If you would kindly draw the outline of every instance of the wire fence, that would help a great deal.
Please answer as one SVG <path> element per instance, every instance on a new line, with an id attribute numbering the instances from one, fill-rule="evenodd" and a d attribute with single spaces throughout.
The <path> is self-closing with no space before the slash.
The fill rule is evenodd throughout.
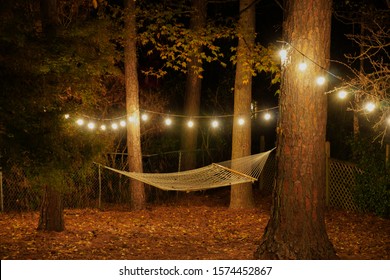
<path id="1" fill-rule="evenodd" d="M 64 208 L 100 208 L 107 204 L 127 204 L 130 200 L 129 183 L 130 178 L 103 168 L 99 163 L 95 163 L 93 167 L 93 171 L 86 174 L 81 169 L 79 172 L 68 174 L 67 183 L 61 190 L 63 194 Z M 31 211 L 39 209 L 43 189 L 38 186 L 31 184 L 22 168 L 14 166 L 6 171 L 0 171 L 0 203 L 1 211 Z M 190 154 L 196 154 L 197 161 L 200 166 L 210 164 L 213 160 L 210 155 L 210 150 L 198 150 L 189 152 L 177 151 L 157 154 L 147 155 L 143 157 L 143 166 L 144 172 L 176 172 L 181 170 L 183 157 Z M 127 154 L 117 153 L 112 153 L 107 156 L 108 166 L 121 170 L 128 170 Z M 167 192 L 154 188 L 146 186 L 148 192 L 148 196 L 154 200 L 161 200 L 168 196 Z"/>
<path id="2" fill-rule="evenodd" d="M 23 169 L 13 165 L 7 172 L 0 172 L 1 184 L 0 182 L 1 208 L 2 211 L 31 211 L 39 209 L 42 196 L 42 188 L 31 183 Z M 63 194 L 64 207 L 69 208 L 75 208 L 96 207 L 98 204 L 98 190 L 96 187 L 98 179 L 94 172 L 85 177 L 81 170 L 80 172 L 73 174 L 69 174 L 69 178 L 66 180 L 69 184 L 63 186 L 61 190 Z"/>
<path id="3" fill-rule="evenodd" d="M 1 181 L 0 185 L 1 189 L 0 193 L 1 195 L 1 205 L 2 211 L 10 211 L 14 210 L 23 211 L 35 210 L 38 208 L 40 201 L 40 196 L 39 191 L 33 188 L 29 182 L 23 171 L 15 166 L 14 165 L 11 169 L 5 172 L 1 170 Z"/>
<path id="4" fill-rule="evenodd" d="M 69 174 L 71 183 L 63 188 L 64 207 L 69 208 L 101 208 L 107 204 L 125 204 L 130 201 L 129 184 L 130 178 L 103 168 L 100 164 L 95 164 L 91 173 L 87 175 L 81 173 Z M 0 170 L 1 211 L 30 211 L 39 209 L 42 192 L 41 188 L 31 185 L 22 169 L 14 167 L 6 172 Z M 355 176 L 359 171 L 353 164 L 333 159 L 329 159 L 327 166 L 328 181 L 327 186 L 327 206 L 356 211 L 357 207 L 352 196 L 352 191 L 355 186 Z M 143 157 L 144 172 L 175 172 L 180 170 L 183 152 L 177 151 L 173 152 L 151 155 Z M 257 184 L 264 195 L 270 194 L 273 188 L 276 166 L 274 151 L 270 155 Z M 127 170 L 128 164 L 126 154 L 109 154 L 108 158 L 110 167 L 122 170 Z M 156 188 L 147 186 L 148 197 L 156 201 L 162 200 L 168 197 L 172 192 L 163 191 Z M 197 150 L 197 157 L 201 166 L 206 165 L 214 161 L 207 152 Z"/>

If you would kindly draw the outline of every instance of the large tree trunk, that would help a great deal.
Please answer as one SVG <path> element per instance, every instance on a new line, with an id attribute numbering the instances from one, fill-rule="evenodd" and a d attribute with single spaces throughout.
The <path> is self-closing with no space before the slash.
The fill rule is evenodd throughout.
<path id="1" fill-rule="evenodd" d="M 125 42 L 124 46 L 125 64 L 125 76 L 126 98 L 126 110 L 128 118 L 127 135 L 127 143 L 128 155 L 129 171 L 136 172 L 143 172 L 141 147 L 140 124 L 139 97 L 139 86 L 137 68 L 136 39 L 136 23 L 135 0 L 125 0 Z M 144 209 L 146 205 L 145 191 L 144 184 L 137 180 L 130 180 L 131 206 L 134 210 Z"/>
<path id="2" fill-rule="evenodd" d="M 237 53 L 237 60 L 235 81 L 234 94 L 234 113 L 232 143 L 232 159 L 250 155 L 251 153 L 251 126 L 250 122 L 252 91 L 252 77 L 251 66 L 249 62 L 251 53 L 253 49 L 255 36 L 255 6 L 253 0 L 240 0 L 239 35 Z M 231 191 L 230 208 L 234 209 L 243 208 L 250 208 L 254 206 L 252 187 L 252 183 L 236 184 L 231 187 Z M 243 125 L 238 122 L 241 117 L 245 122 Z"/>
<path id="3" fill-rule="evenodd" d="M 190 57 L 191 60 L 188 64 L 188 71 L 186 80 L 185 101 L 184 107 L 185 115 L 190 117 L 199 115 L 200 109 L 200 102 L 202 81 L 199 77 L 199 70 L 202 65 L 203 64 L 197 60 L 202 50 L 200 45 L 193 50 L 193 53 Z M 182 158 L 182 163 L 181 170 L 187 170 L 194 169 L 196 166 L 196 154 L 198 131 L 197 127 L 188 130 L 185 123 L 182 130 L 181 143 L 181 150 L 185 151 Z M 207 15 L 207 0 L 192 0 L 192 7 L 193 13 L 190 24 L 193 32 L 195 34 L 205 28 Z"/>
<path id="4" fill-rule="evenodd" d="M 325 210 L 325 140 L 327 112 L 327 102 L 324 85 L 320 86 L 316 84 L 316 78 L 324 74 L 329 65 L 330 36 L 331 20 L 331 0 L 287 0 L 285 9 L 286 17 L 284 24 L 284 40 L 290 43 L 288 57 L 283 67 L 280 100 L 280 116 L 278 129 L 276 186 L 273 195 L 273 206 L 270 220 L 255 255 L 259 259 L 333 259 L 337 257 L 326 231 L 324 214 Z M 307 62 L 308 67 L 305 72 L 298 71 L 297 64 L 303 61 Z M 314 59 L 318 65 L 312 62 L 308 58 Z"/>
<path id="5" fill-rule="evenodd" d="M 38 226 L 38 230 L 59 231 L 63 231 L 65 228 L 64 224 L 63 205 L 63 201 L 61 192 L 51 186 L 47 185 L 44 190 L 44 195 L 40 211 L 40 217 Z M 40 4 L 41 12 L 41 17 L 43 29 L 44 34 L 47 40 L 51 40 L 55 39 L 56 34 L 58 25 L 58 19 L 57 0 L 41 0 Z"/>
<path id="6" fill-rule="evenodd" d="M 38 230 L 56 231 L 59 232 L 64 230 L 65 226 L 64 226 L 63 203 L 61 192 L 52 187 L 46 186 L 40 212 L 40 217 L 38 226 Z"/>

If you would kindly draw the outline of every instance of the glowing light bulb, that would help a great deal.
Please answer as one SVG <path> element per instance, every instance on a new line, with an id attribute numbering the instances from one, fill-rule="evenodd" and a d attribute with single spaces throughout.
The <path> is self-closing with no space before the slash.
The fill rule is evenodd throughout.
<path id="1" fill-rule="evenodd" d="M 148 119 L 148 115 L 146 114 L 142 114 L 141 118 L 143 121 L 147 121 Z"/>
<path id="2" fill-rule="evenodd" d="M 166 118 L 164 122 L 165 122 L 165 125 L 170 126 L 172 124 L 172 120 L 170 118 Z"/>
<path id="3" fill-rule="evenodd" d="M 116 123 L 112 123 L 112 125 L 111 126 L 113 130 L 119 129 L 118 128 L 118 124 Z"/>
<path id="4" fill-rule="evenodd" d="M 239 118 L 238 120 L 238 124 L 241 126 L 245 124 L 245 122 L 244 118 Z"/>
<path id="5" fill-rule="evenodd" d="M 213 128 L 217 128 L 219 126 L 219 122 L 217 120 L 213 120 L 211 123 L 211 125 Z"/>
<path id="6" fill-rule="evenodd" d="M 64 117 L 65 119 L 69 119 L 70 117 L 70 115 L 69 114 L 65 114 Z"/>
<path id="7" fill-rule="evenodd" d="M 373 102 L 370 102 L 366 103 L 365 107 L 364 107 L 366 111 L 371 112 L 373 112 L 375 110 L 376 106 Z"/>
<path id="8" fill-rule="evenodd" d="M 284 49 L 283 49 L 279 51 L 279 55 L 280 57 L 282 62 L 285 62 L 287 58 L 287 51 Z"/>
<path id="9" fill-rule="evenodd" d="M 348 94 L 346 91 L 342 90 L 341 89 L 338 93 L 338 97 L 341 99 L 345 99 Z"/>
<path id="10" fill-rule="evenodd" d="M 102 131 L 105 131 L 107 127 L 105 126 L 107 125 L 101 125 L 100 128 Z"/>
<path id="11" fill-rule="evenodd" d="M 268 121 L 269 120 L 271 119 L 271 114 L 269 113 L 265 113 L 264 115 L 264 119 Z"/>
<path id="12" fill-rule="evenodd" d="M 187 126 L 190 128 L 192 128 L 194 126 L 194 122 L 191 120 L 187 122 Z"/>
<path id="13" fill-rule="evenodd" d="M 135 117 L 134 116 L 130 116 L 129 115 L 128 120 L 130 123 L 134 123 L 135 121 Z"/>
<path id="14" fill-rule="evenodd" d="M 325 84 L 326 79 L 322 76 L 321 76 L 317 78 L 316 81 L 318 85 L 322 85 Z"/>
<path id="15" fill-rule="evenodd" d="M 82 119 L 77 119 L 76 123 L 80 126 L 82 126 L 84 124 L 84 120 Z"/>
<path id="16" fill-rule="evenodd" d="M 121 122 L 120 120 L 120 125 L 121 127 L 125 127 L 126 125 L 126 121 L 122 120 Z"/>
<path id="17" fill-rule="evenodd" d="M 90 121 L 87 125 L 87 127 L 91 130 L 93 130 L 95 127 L 95 123 L 91 122 Z"/>
<path id="18" fill-rule="evenodd" d="M 302 62 L 298 65 L 298 69 L 303 72 L 304 71 L 307 69 L 307 63 L 303 62 Z"/>

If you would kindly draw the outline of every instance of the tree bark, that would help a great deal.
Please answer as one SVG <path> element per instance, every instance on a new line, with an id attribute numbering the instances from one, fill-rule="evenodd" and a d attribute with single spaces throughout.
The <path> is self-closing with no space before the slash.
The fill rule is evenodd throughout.
<path id="1" fill-rule="evenodd" d="M 41 206 L 40 211 L 40 217 L 38 225 L 38 230 L 57 231 L 63 231 L 65 228 L 64 224 L 63 205 L 63 201 L 61 192 L 51 186 L 46 185 L 44 189 L 44 195 Z M 43 27 L 43 31 L 45 36 L 47 40 L 54 40 L 56 35 L 58 24 L 58 19 L 57 0 L 41 0 L 40 4 L 41 12 L 41 18 Z"/>
<path id="2" fill-rule="evenodd" d="M 45 190 L 40 212 L 40 217 L 38 226 L 37 230 L 55 231 L 59 232 L 65 229 L 64 221 L 63 208 L 63 201 L 62 197 L 61 192 L 52 187 L 45 186 Z"/>
<path id="3" fill-rule="evenodd" d="M 355 109 L 353 112 L 353 132 L 354 138 L 356 141 L 359 137 L 360 130 L 359 117 L 359 112 Z M 364 56 L 365 48 L 363 44 L 360 45 L 359 64 L 359 69 L 360 75 L 364 76 Z M 365 30 L 364 32 L 365 26 L 363 17 L 361 18 L 360 29 L 360 36 L 363 37 L 365 32 Z M 358 95 L 354 95 L 354 106 L 356 109 L 360 101 Z"/>
<path id="4" fill-rule="evenodd" d="M 200 109 L 200 103 L 202 80 L 199 76 L 198 70 L 202 67 L 202 63 L 198 61 L 198 55 L 202 52 L 202 47 L 199 45 L 190 57 L 191 60 L 188 64 L 188 71 L 186 80 L 185 101 L 184 107 L 185 115 L 190 117 L 199 115 Z M 183 125 L 181 140 L 181 148 L 184 152 L 182 159 L 182 163 L 181 170 L 188 170 L 196 168 L 196 152 L 197 144 L 198 130 L 196 126 L 191 129 L 187 129 L 186 124 Z M 207 0 L 192 0 L 192 6 L 193 14 L 191 18 L 190 27 L 193 33 L 195 34 L 205 28 L 207 15 Z"/>
<path id="5" fill-rule="evenodd" d="M 325 93 L 325 85 L 320 86 L 316 84 L 316 78 L 324 74 L 329 65 L 331 14 L 331 0 L 287 0 L 285 10 L 286 14 L 283 33 L 285 41 L 291 44 L 288 48 L 289 56 L 282 69 L 282 80 L 279 106 L 280 116 L 278 127 L 277 160 L 277 173 L 273 198 L 273 205 L 270 219 L 255 255 L 255 259 L 333 259 L 337 258 L 333 247 L 327 235 L 325 224 L 325 151 L 327 108 L 327 101 Z M 308 64 L 307 70 L 302 72 L 297 70 L 297 66 L 302 60 Z"/>
<path id="6" fill-rule="evenodd" d="M 128 155 L 129 171 L 136 172 L 143 172 L 141 146 L 140 123 L 139 96 L 139 87 L 137 67 L 136 40 L 136 36 L 137 32 L 136 27 L 136 23 L 135 0 L 124 0 L 125 14 L 125 42 L 124 46 L 125 64 L 125 76 L 126 98 L 126 110 L 128 118 L 127 135 L 127 143 Z M 130 201 L 132 209 L 137 210 L 145 208 L 146 204 L 145 190 L 143 182 L 131 179 L 130 182 L 131 201 Z"/>
<path id="7" fill-rule="evenodd" d="M 237 53 L 237 59 L 234 92 L 234 115 L 233 124 L 232 147 L 232 159 L 250 155 L 251 153 L 251 126 L 250 122 L 252 91 L 252 77 L 251 66 L 249 61 L 251 52 L 254 46 L 255 32 L 255 6 L 252 0 L 240 0 L 239 35 Z M 234 209 L 243 208 L 250 208 L 254 207 L 252 187 L 252 183 L 236 184 L 231 187 L 230 208 Z M 243 125 L 238 122 L 241 117 L 245 122 Z"/>

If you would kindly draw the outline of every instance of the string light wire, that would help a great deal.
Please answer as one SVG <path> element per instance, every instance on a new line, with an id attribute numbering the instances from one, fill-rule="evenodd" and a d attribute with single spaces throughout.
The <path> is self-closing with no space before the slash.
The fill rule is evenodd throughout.
<path id="1" fill-rule="evenodd" d="M 319 63 L 301 51 L 292 44 L 288 42 L 284 41 L 276 41 L 283 44 L 294 50 L 304 57 L 304 58 L 312 63 L 321 69 L 330 76 L 334 77 L 345 85 L 341 88 L 346 88 L 348 87 L 352 89 L 352 91 L 362 91 L 362 89 L 355 85 L 349 82 L 343 78 L 333 73 L 328 69 L 319 64 Z M 364 110 L 369 113 L 373 112 L 377 107 L 377 103 L 369 101 L 362 105 Z M 338 96 L 341 99 L 345 99 L 348 94 L 348 92 L 344 90 L 339 91 L 337 89 L 330 91 L 324 93 L 327 94 L 333 92 L 338 91 Z M 287 52 L 285 47 L 283 47 L 281 52 L 279 53 L 281 57 L 282 61 L 282 67 L 287 59 Z M 302 62 L 298 65 L 298 69 L 303 72 L 306 68 Z M 318 80 L 322 77 L 317 77 L 317 85 L 321 85 L 326 80 Z M 390 125 L 389 117 L 386 124 Z M 389 105 L 384 107 L 390 107 Z"/>
<path id="2" fill-rule="evenodd" d="M 328 69 L 321 65 L 316 61 L 301 51 L 292 44 L 288 42 L 281 40 L 276 41 L 279 43 L 281 43 L 287 45 L 297 52 L 312 63 L 324 71 L 324 72 L 340 81 L 348 86 L 357 90 L 359 90 L 360 89 L 356 86 L 347 81 L 341 77 L 333 73 Z"/>
<path id="3" fill-rule="evenodd" d="M 169 126 L 173 123 L 172 118 L 179 118 L 190 119 L 187 122 L 191 128 L 194 124 L 195 120 L 200 119 L 211 119 L 211 124 L 214 128 L 218 126 L 218 119 L 229 118 L 233 118 L 235 114 L 215 115 L 209 116 L 205 115 L 189 116 L 181 114 L 177 114 L 158 112 L 146 109 L 140 109 L 141 114 L 140 115 L 143 121 L 149 120 L 149 115 L 159 115 L 165 118 L 165 124 Z M 78 118 L 76 121 L 79 126 L 83 126 L 85 119 L 91 121 L 88 123 L 101 122 L 99 123 L 111 122 L 111 126 L 115 131 L 119 127 L 117 123 L 118 121 L 121 127 L 125 127 L 127 122 L 134 122 L 134 112 L 130 114 L 112 118 L 97 118 L 77 113 Z M 309 61 L 318 67 L 326 73 L 342 82 L 349 87 L 359 90 L 356 86 L 343 79 L 343 78 L 333 73 L 313 59 L 301 51 L 292 44 L 285 41 L 276 41 L 285 45 L 297 52 L 305 58 L 298 66 L 301 71 L 305 71 L 307 67 L 306 61 Z M 274 106 L 274 107 L 251 111 L 251 116 L 255 116 L 259 113 L 265 112 L 265 119 L 267 120 L 271 119 L 269 112 L 279 108 L 279 106 Z M 283 64 L 287 58 L 288 52 L 284 46 L 279 53 Z M 319 86 L 325 83 L 325 77 L 321 76 L 316 79 Z M 104 124 L 100 125 L 101 130 L 106 130 L 107 126 Z M 345 98 L 346 94 L 347 93 L 343 92 L 339 98 Z M 64 114 L 65 119 L 69 119 L 71 114 Z M 97 126 L 95 124 L 88 126 L 91 130 Z M 373 110 L 371 107 L 376 107 L 372 104 L 368 111 Z M 240 121 L 241 125 L 243 125 L 244 121 Z"/>
<path id="4" fill-rule="evenodd" d="M 150 115 L 158 115 L 166 118 L 172 120 L 172 118 L 182 118 L 194 120 L 195 119 L 214 119 L 233 118 L 235 114 L 213 115 L 205 115 L 189 116 L 181 114 L 176 114 L 159 112 L 145 109 L 141 109 L 139 110 L 144 113 L 142 115 L 144 120 L 148 120 Z M 81 120 L 81 118 L 101 122 L 119 122 L 122 127 L 124 119 L 127 119 L 127 115 L 123 115 L 118 117 L 110 118 L 99 118 L 82 114 L 76 113 L 75 115 L 79 116 Z M 275 106 L 273 107 L 251 111 L 251 115 L 254 115 L 263 112 L 271 111 L 279 108 L 279 106 Z M 71 118 L 71 114 L 67 114 L 63 116 L 67 119 Z M 128 121 L 131 122 L 131 120 Z"/>

